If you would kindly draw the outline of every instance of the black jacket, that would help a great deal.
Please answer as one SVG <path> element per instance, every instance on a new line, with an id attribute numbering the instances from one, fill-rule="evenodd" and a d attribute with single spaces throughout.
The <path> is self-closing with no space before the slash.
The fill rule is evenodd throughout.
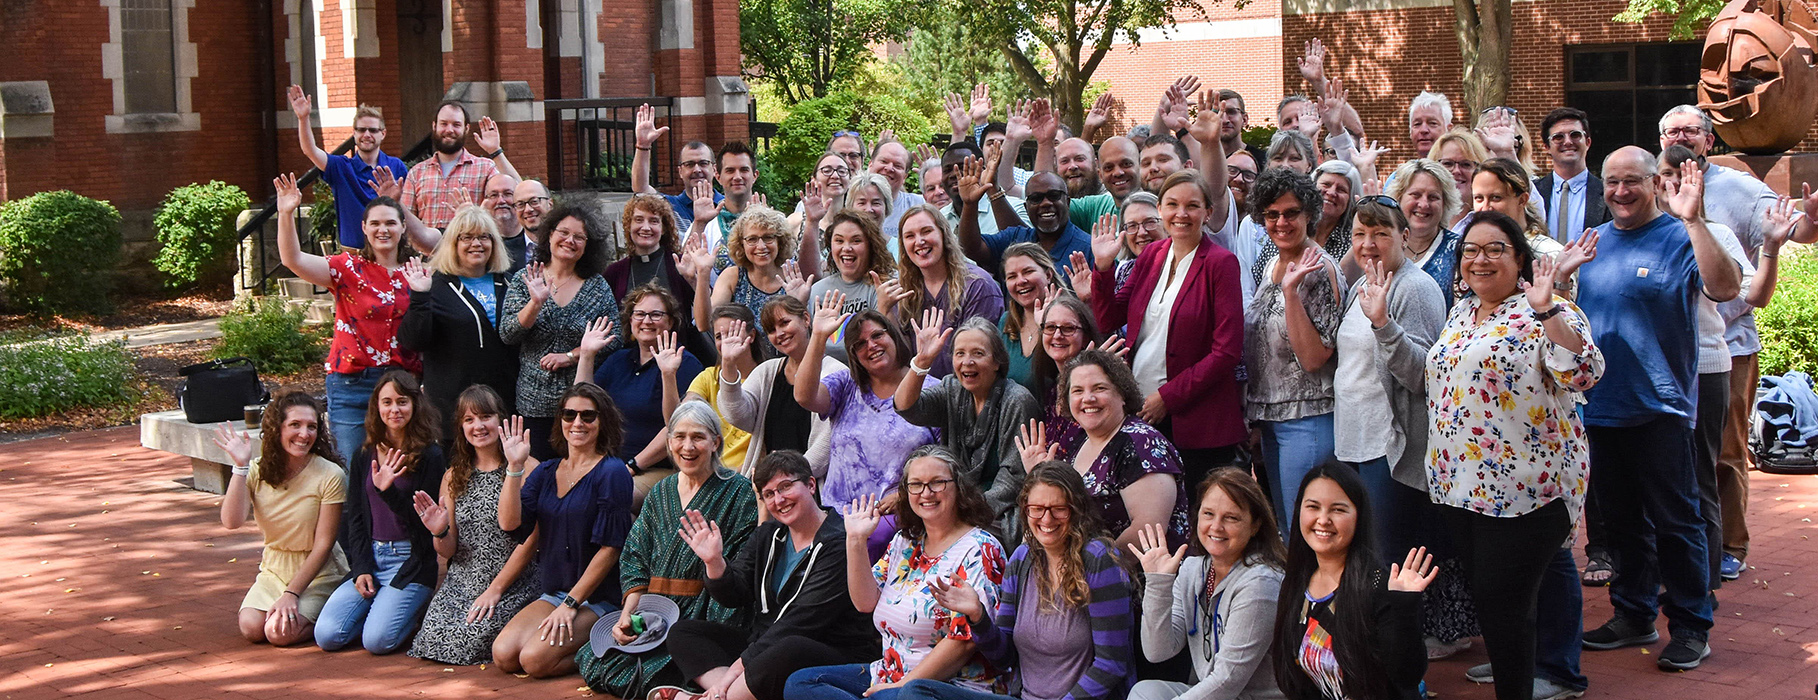
<path id="1" fill-rule="evenodd" d="M 1387 589 L 1387 570 L 1373 571 L 1371 598 L 1367 603 L 1372 612 L 1368 640 L 1342 640 L 1334 637 L 1334 644 L 1363 643 L 1370 647 L 1392 689 L 1391 700 L 1420 700 L 1419 686 L 1428 666 L 1424 637 L 1420 593 L 1391 591 Z M 1294 657 L 1277 661 L 1277 678 L 1286 673 L 1297 674 L 1309 690 L 1314 686 Z M 1332 608 L 1326 607 L 1310 616 L 1329 631 L 1333 629 Z M 1296 698 L 1289 696 L 1295 700 L 1325 700 L 1315 689 L 1311 694 Z M 1298 645 L 1305 629 L 1286 631 Z M 1335 600 L 1333 605 L 1345 605 L 1347 601 Z"/>
<path id="2" fill-rule="evenodd" d="M 1612 216 L 1608 210 L 1603 198 L 1603 185 L 1595 170 L 1587 175 L 1584 197 L 1583 212 L 1576 212 L 1583 220 L 1583 230 L 1587 231 L 1612 220 Z M 1557 182 L 1555 174 L 1549 173 L 1535 181 L 1533 194 L 1543 201 L 1549 213 L 1555 210 L 1554 191 Z M 1556 233 L 1549 231 L 1553 236 L 1558 237 Z M 1561 243 L 1568 242 L 1561 239 Z"/>
<path id="3" fill-rule="evenodd" d="M 459 416 L 453 415 L 457 396 L 472 384 L 485 384 L 499 393 L 507 415 L 514 411 L 518 366 L 517 348 L 502 341 L 492 320 L 486 316 L 485 309 L 464 287 L 456 276 L 436 272 L 429 292 L 411 292 L 409 305 L 399 327 L 398 338 L 400 347 L 420 353 L 423 367 L 423 387 L 431 403 L 444 418 L 444 440 L 459 439 Z M 496 306 L 502 306 L 509 283 L 505 274 L 493 274 Z"/>
<path id="4" fill-rule="evenodd" d="M 439 497 L 447 462 L 439 445 L 431 444 L 420 454 L 409 476 L 412 488 L 407 491 L 396 485 L 380 493 L 384 502 L 405 529 L 411 546 L 411 554 L 389 585 L 400 590 L 413 583 L 420 583 L 433 589 L 437 583 L 438 563 L 433 536 L 420 521 L 413 504 L 414 491 L 421 491 Z M 372 528 L 367 491 L 373 457 L 372 450 L 364 448 L 357 452 L 347 471 L 347 487 L 338 539 L 351 568 L 346 580 L 351 580 L 363 574 L 376 575 L 377 567 L 372 550 Z"/>
<path id="5" fill-rule="evenodd" d="M 729 562 L 723 577 L 707 579 L 706 588 L 714 600 L 731 607 L 757 606 L 749 644 L 740 657 L 749 665 L 772 644 L 790 636 L 804 636 L 841 649 L 882 649 L 870 615 L 858 612 L 851 601 L 846 580 L 845 537 L 842 518 L 832 510 L 823 508 L 826 516 L 807 555 L 781 587 L 781 595 L 772 598 L 768 584 L 790 532 L 774 519 L 760 524 L 745 547 Z"/>

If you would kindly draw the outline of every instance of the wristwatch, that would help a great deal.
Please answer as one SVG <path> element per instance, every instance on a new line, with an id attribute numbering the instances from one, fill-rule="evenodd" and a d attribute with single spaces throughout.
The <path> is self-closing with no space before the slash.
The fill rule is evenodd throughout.
<path id="1" fill-rule="evenodd" d="M 561 603 L 563 606 L 572 609 L 577 609 L 580 605 L 582 603 L 571 595 L 566 595 Z"/>
<path id="2" fill-rule="evenodd" d="M 1543 322 L 1551 318 L 1560 314 L 1565 308 L 1562 304 L 1556 303 L 1546 311 L 1534 314 L 1535 319 Z"/>

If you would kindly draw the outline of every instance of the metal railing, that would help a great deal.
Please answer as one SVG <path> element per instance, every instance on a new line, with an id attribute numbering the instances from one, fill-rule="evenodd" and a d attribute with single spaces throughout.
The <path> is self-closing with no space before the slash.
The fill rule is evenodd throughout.
<path id="1" fill-rule="evenodd" d="M 561 190 L 577 184 L 596 190 L 627 191 L 631 190 L 631 166 L 635 151 L 635 114 L 640 105 L 651 104 L 658 124 L 671 126 L 662 143 L 653 145 L 649 184 L 659 188 L 673 184 L 670 174 L 677 155 L 678 130 L 670 123 L 675 99 L 666 96 L 665 97 L 556 99 L 545 101 L 547 127 L 553 130 L 553 148 L 550 155 L 550 190 Z M 578 173 L 580 183 L 567 182 L 571 164 Z M 566 158 L 573 151 L 575 160 L 572 164 Z"/>

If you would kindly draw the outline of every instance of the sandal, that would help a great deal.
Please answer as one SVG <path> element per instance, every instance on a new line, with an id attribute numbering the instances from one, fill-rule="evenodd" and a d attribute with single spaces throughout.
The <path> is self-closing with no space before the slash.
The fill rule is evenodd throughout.
<path id="1" fill-rule="evenodd" d="M 646 696 L 646 700 L 698 700 L 702 694 L 693 693 L 681 687 L 675 686 L 659 686 L 649 691 Z"/>
<path id="2" fill-rule="evenodd" d="M 1609 585 L 1614 576 L 1615 570 L 1612 562 L 1607 553 L 1599 552 L 1588 555 L 1588 562 L 1581 577 L 1581 584 L 1586 587 L 1604 587 Z"/>

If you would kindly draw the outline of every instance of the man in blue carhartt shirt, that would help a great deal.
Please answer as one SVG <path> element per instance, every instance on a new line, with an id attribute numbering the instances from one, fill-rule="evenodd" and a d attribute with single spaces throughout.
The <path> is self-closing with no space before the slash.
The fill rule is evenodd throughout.
<path id="1" fill-rule="evenodd" d="M 289 99 L 296 118 L 299 143 L 302 150 L 314 166 L 323 172 L 322 178 L 330 187 L 333 193 L 338 229 L 338 242 L 344 248 L 363 248 L 365 244 L 362 221 L 366 206 L 376 196 L 371 185 L 374 167 L 384 167 L 390 169 L 395 179 L 402 182 L 409 171 L 401 159 L 383 153 L 380 148 L 387 133 L 380 108 L 364 104 L 359 105 L 354 117 L 355 155 L 331 155 L 317 145 L 310 123 L 312 104 L 310 97 L 297 85 L 289 87 Z"/>
<path id="2" fill-rule="evenodd" d="M 1697 382 L 1697 294 L 1724 302 L 1739 295 L 1742 273 L 1713 237 L 1701 217 L 1703 177 L 1690 168 L 1678 186 L 1667 186 L 1667 212 L 1660 211 L 1655 198 L 1661 185 L 1655 156 L 1637 147 L 1624 147 L 1607 158 L 1603 166 L 1604 199 L 1614 220 L 1597 227 L 1597 256 L 1580 268 L 1578 301 L 1608 362 L 1603 378 L 1588 392 L 1584 415 L 1590 446 L 1590 485 L 1600 505 L 1618 566 L 1609 594 L 1616 614 L 1607 624 L 1583 634 L 1586 649 L 1602 650 L 1649 644 L 1659 640 L 1653 625 L 1658 609 L 1668 617 L 1671 642 L 1656 658 L 1663 671 L 1694 668 L 1709 654 L 1708 637 L 1712 619 L 1704 525 L 1700 513 L 1691 442 Z"/>

